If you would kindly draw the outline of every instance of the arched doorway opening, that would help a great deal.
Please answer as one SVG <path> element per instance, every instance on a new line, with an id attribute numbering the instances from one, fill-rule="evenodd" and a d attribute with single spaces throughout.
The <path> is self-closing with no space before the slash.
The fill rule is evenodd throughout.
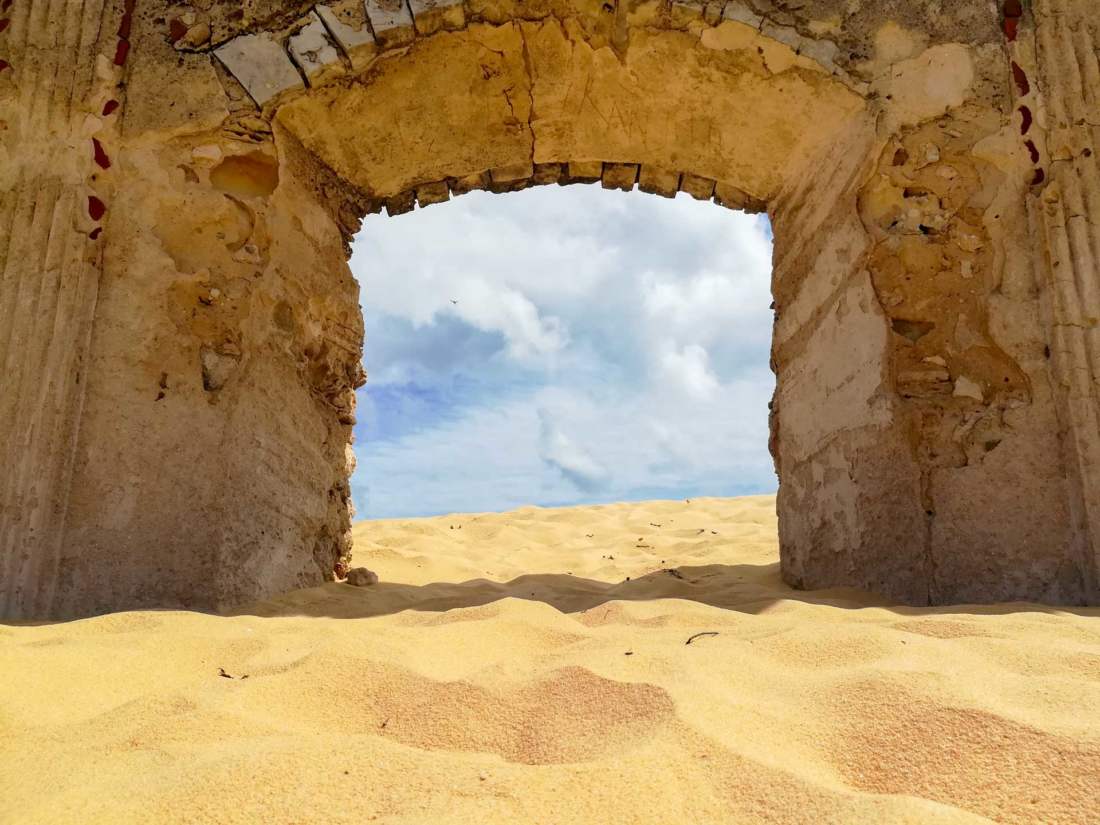
<path id="1" fill-rule="evenodd" d="M 767 217 L 713 207 L 682 193 L 675 200 L 576 185 L 533 188 L 505 195 L 478 193 L 395 218 L 369 215 L 355 240 L 350 265 L 361 286 L 368 382 L 358 390 L 353 444 L 357 462 L 350 484 L 356 519 L 387 519 L 627 501 L 774 494 L 777 484 L 768 447 L 768 409 L 775 387 L 769 366 L 771 241 Z"/>

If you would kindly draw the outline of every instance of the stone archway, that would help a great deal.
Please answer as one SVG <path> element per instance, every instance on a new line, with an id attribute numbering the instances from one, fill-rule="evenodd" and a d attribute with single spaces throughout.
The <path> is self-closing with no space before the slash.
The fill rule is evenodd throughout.
<path id="1" fill-rule="evenodd" d="M 809 1 L 796 10 L 768 1 L 637 3 L 342 0 L 332 3 L 72 3 L 58 21 L 47 0 L 6 7 L 0 46 L 2 277 L 0 284 L 0 460 L 0 616 L 65 616 L 145 606 L 223 607 L 328 578 L 348 546 L 348 444 L 363 340 L 357 287 L 346 266 L 347 243 L 363 213 L 384 208 L 392 214 L 478 188 L 505 191 L 538 184 L 586 182 L 671 196 L 680 190 L 731 208 L 768 209 L 776 233 L 773 447 L 778 473 L 783 576 L 798 587 L 853 585 L 916 604 L 1024 599 L 1058 603 L 1096 603 L 1100 519 L 1100 347 L 1095 227 L 1098 166 L 1086 113 L 1100 92 L 1095 29 L 1082 0 L 941 9 L 939 3 Z"/>

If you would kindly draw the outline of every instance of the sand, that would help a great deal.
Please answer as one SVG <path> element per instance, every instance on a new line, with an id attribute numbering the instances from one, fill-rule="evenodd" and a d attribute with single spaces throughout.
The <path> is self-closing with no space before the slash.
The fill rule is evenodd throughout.
<path id="1" fill-rule="evenodd" d="M 357 526 L 355 561 L 378 572 L 382 582 L 366 589 L 336 583 L 253 605 L 229 618 L 185 612 L 136 612 L 44 626 L 0 626 L 0 823 L 531 823 L 990 822 L 1096 823 L 1100 817 L 1100 611 L 1011 606 L 907 610 L 853 591 L 794 593 L 779 578 L 773 497 L 706 499 L 365 523 Z"/>

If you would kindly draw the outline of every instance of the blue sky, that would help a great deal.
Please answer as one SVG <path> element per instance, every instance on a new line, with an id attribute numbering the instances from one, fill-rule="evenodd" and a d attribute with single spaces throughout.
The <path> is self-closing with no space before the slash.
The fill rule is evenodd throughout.
<path id="1" fill-rule="evenodd" d="M 358 466 L 351 483 L 358 519 L 506 510 L 527 504 L 557 505 L 774 491 L 776 482 L 767 448 L 767 405 L 775 382 L 767 364 L 772 320 L 770 305 L 771 229 L 765 217 L 740 214 L 681 195 L 675 200 L 579 185 L 540 188 L 504 195 L 476 193 L 393 218 L 369 216 L 355 241 L 351 266 L 361 284 L 366 332 L 365 365 L 370 380 L 359 392 L 355 445 Z"/>

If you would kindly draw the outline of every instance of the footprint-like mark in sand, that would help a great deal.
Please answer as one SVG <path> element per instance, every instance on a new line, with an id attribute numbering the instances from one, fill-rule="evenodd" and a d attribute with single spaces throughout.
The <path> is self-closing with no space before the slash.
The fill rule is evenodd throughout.
<path id="1" fill-rule="evenodd" d="M 1100 806 L 1100 738 L 1093 742 L 1070 739 L 983 710 L 946 706 L 909 690 L 879 682 L 851 686 L 835 704 L 841 738 L 832 752 L 838 768 L 851 785 L 866 792 L 918 796 L 967 810 L 1003 823 L 1093 823 Z"/>
<path id="2" fill-rule="evenodd" d="M 569 667 L 554 671 L 540 679 L 511 688 L 488 688 L 464 681 L 436 682 L 407 671 L 388 668 L 368 679 L 368 696 L 360 697 L 366 711 L 357 722 L 369 724 L 370 731 L 410 746 L 428 750 L 446 750 L 497 754 L 507 761 L 524 764 L 554 764 L 594 760 L 609 753 L 623 753 L 647 741 L 652 731 L 676 717 L 673 701 L 663 689 L 650 684 L 627 683 L 606 679 L 582 667 Z M 346 721 L 355 726 L 352 710 Z"/>

